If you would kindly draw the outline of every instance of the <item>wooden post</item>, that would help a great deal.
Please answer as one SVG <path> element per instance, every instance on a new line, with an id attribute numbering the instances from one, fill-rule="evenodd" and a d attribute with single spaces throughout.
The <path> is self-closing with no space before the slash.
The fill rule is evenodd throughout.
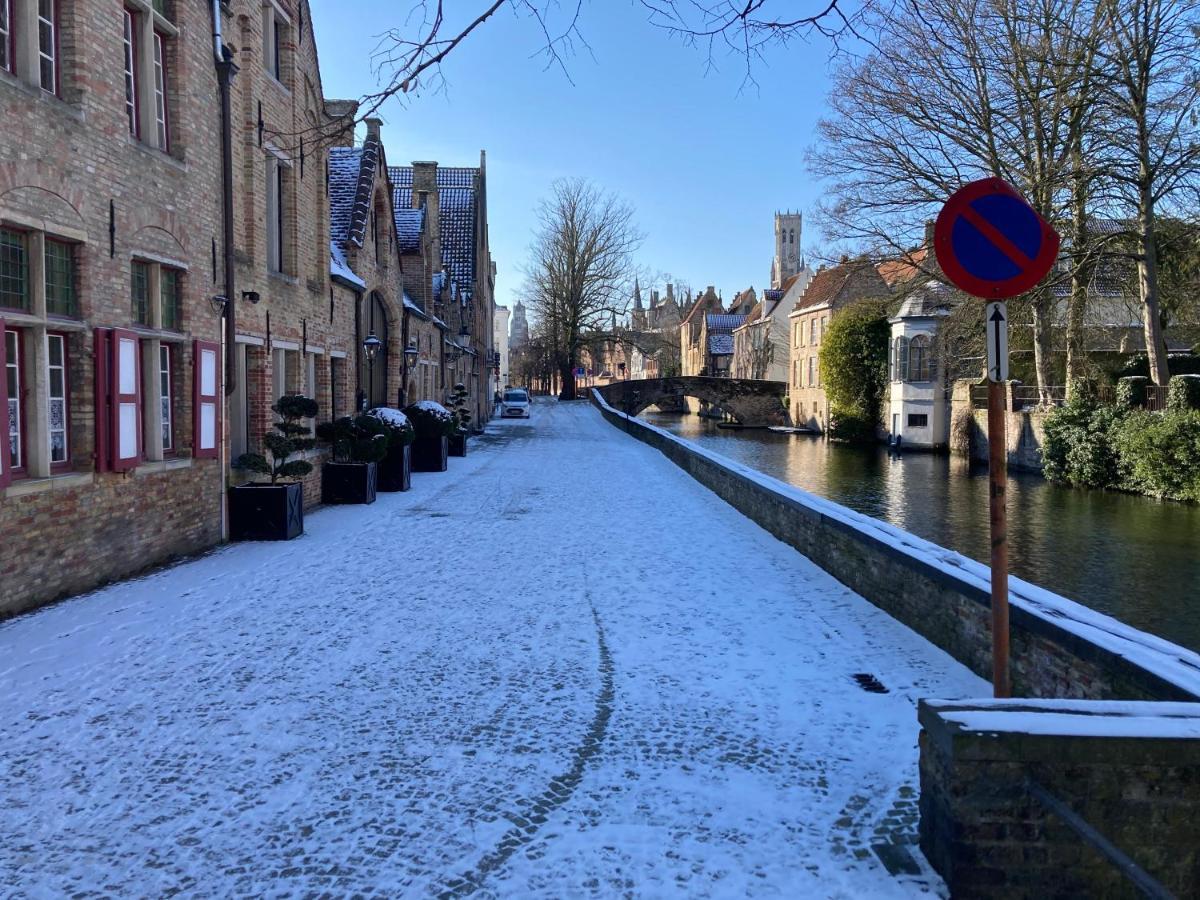
<path id="1" fill-rule="evenodd" d="M 1006 513 L 1006 496 L 1007 478 L 1006 455 L 1007 450 L 1006 431 L 1007 404 L 1005 382 L 989 380 L 988 413 L 991 562 L 991 601 L 993 652 L 993 676 L 994 698 L 1010 697 L 1009 652 L 1008 555 Z"/>

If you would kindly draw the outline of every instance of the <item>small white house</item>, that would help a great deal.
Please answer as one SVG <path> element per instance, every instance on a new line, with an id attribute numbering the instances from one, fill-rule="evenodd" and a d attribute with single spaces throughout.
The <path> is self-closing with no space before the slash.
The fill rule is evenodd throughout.
<path id="1" fill-rule="evenodd" d="M 950 417 L 950 395 L 937 351 L 939 327 L 956 302 L 956 293 L 944 284 L 931 280 L 913 290 L 903 302 L 895 316 L 891 317 L 890 396 L 887 423 L 891 442 L 918 449 L 940 449 L 948 445 Z"/>

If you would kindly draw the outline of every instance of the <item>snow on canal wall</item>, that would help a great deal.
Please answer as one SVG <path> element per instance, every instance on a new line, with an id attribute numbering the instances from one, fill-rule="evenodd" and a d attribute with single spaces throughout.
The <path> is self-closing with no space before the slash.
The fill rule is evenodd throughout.
<path id="1" fill-rule="evenodd" d="M 794 487 L 618 411 L 593 390 L 593 402 L 611 423 L 660 451 L 720 497 L 782 541 L 790 545 L 858 593 L 986 678 L 991 676 L 989 567 L 890 525 Z M 1022 580 L 1010 578 L 1012 688 L 1017 697 L 1200 701 L 1200 655 Z"/>

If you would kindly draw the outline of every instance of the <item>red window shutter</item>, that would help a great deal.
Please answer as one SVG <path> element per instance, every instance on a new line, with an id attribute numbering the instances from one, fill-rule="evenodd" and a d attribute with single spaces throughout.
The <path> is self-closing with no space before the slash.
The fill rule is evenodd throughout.
<path id="1" fill-rule="evenodd" d="M 193 415 L 193 457 L 198 458 L 217 458 L 221 438 L 221 422 L 219 392 L 220 348 L 218 343 L 196 340 L 193 349 L 193 376 L 194 392 Z"/>
<path id="2" fill-rule="evenodd" d="M 111 415 L 111 385 L 110 374 L 111 330 L 106 328 L 98 328 L 94 331 L 95 437 L 95 466 L 97 471 L 111 471 L 111 448 L 109 438 L 109 430 Z"/>
<path id="3" fill-rule="evenodd" d="M 5 321 L 0 317 L 0 400 L 4 401 L 0 406 L 4 412 L 0 416 L 0 421 L 5 424 L 0 434 L 0 479 L 0 488 L 6 487 L 11 481 L 8 425 L 7 364 L 7 345 Z"/>
<path id="4" fill-rule="evenodd" d="M 113 471 L 124 472 L 134 469 L 140 461 L 142 451 L 140 353 L 139 338 L 133 331 L 112 328 L 110 366 L 111 398 L 110 439 L 110 463 Z"/>

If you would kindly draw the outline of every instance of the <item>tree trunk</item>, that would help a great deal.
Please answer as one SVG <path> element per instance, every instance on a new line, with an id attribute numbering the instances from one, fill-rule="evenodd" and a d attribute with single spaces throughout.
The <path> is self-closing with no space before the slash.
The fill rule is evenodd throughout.
<path id="1" fill-rule="evenodd" d="M 559 400 L 575 400 L 577 397 L 573 362 L 569 357 L 565 357 L 560 360 L 559 371 L 561 382 L 561 390 L 559 394 Z"/>
<path id="2" fill-rule="evenodd" d="M 1032 305 L 1033 329 L 1033 343 L 1036 378 L 1040 401 L 1044 405 L 1049 405 L 1052 400 L 1049 389 L 1051 383 L 1050 358 L 1051 344 L 1049 331 L 1050 317 L 1047 313 L 1046 306 L 1051 299 L 1042 288 Z"/>
<path id="3" fill-rule="evenodd" d="M 1169 371 L 1160 315 L 1157 276 L 1157 249 L 1155 235 L 1153 201 L 1148 187 L 1142 187 L 1139 199 L 1138 237 L 1139 245 L 1138 273 L 1139 287 L 1142 303 L 1143 327 L 1150 377 L 1156 385 L 1165 385 L 1169 380 Z"/>
<path id="4" fill-rule="evenodd" d="M 1071 269 L 1071 280 L 1067 311 L 1066 340 L 1066 392 L 1068 397 L 1072 397 L 1086 375 L 1087 367 L 1084 325 L 1088 289 L 1093 271 L 1093 263 L 1087 225 L 1087 183 L 1080 151 L 1076 148 L 1073 152 L 1072 231 L 1072 248 L 1075 255 Z"/>

